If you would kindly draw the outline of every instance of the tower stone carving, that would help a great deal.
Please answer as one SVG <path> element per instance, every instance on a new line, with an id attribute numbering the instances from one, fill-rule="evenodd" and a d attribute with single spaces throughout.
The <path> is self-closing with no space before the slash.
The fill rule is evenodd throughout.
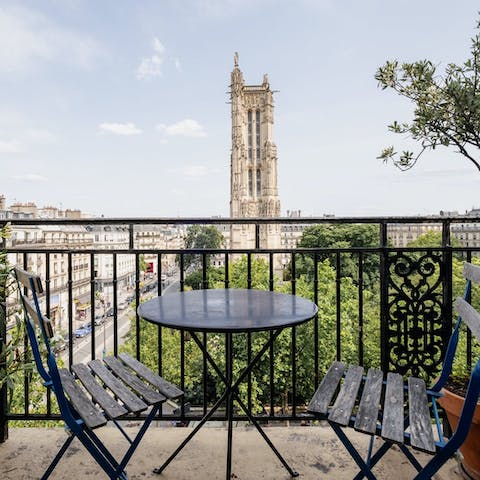
<path id="1" fill-rule="evenodd" d="M 266 73 L 261 85 L 245 85 L 242 73 L 238 65 L 238 54 L 235 53 L 230 87 L 232 130 L 230 218 L 271 218 L 280 216 L 280 204 L 277 181 L 277 152 L 273 137 L 273 94 Z M 255 248 L 255 225 L 231 225 L 231 248 Z M 280 225 L 272 224 L 260 227 L 260 248 L 280 248 Z"/>

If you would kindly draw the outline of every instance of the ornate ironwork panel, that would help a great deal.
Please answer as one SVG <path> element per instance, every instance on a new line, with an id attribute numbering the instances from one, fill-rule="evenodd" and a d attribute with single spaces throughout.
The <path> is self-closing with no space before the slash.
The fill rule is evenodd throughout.
<path id="1" fill-rule="evenodd" d="M 388 284 L 387 335 L 388 358 L 391 367 L 399 373 L 431 378 L 438 372 L 443 352 L 443 289 L 444 267 L 441 253 L 430 252 L 426 253 L 405 252 L 388 255 Z"/>

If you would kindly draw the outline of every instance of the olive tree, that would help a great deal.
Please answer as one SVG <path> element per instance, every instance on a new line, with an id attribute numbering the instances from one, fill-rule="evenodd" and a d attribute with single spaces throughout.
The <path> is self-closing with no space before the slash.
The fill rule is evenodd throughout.
<path id="1" fill-rule="evenodd" d="M 382 89 L 392 89 L 415 104 L 413 119 L 409 122 L 399 123 L 395 121 L 387 127 L 394 133 L 406 134 L 419 143 L 420 147 L 417 152 L 405 151 L 398 155 L 393 146 L 385 147 L 379 157 L 386 162 L 390 161 L 402 170 L 408 170 L 415 165 L 425 150 L 434 150 L 437 146 L 452 147 L 475 166 L 480 171 L 480 44 L 480 35 L 478 32 L 472 40 L 471 55 L 461 66 L 451 63 L 447 65 L 443 73 L 437 71 L 437 66 L 428 60 L 400 64 L 397 60 L 387 62 L 377 70 L 375 77 Z M 477 25 L 477 31 L 480 30 L 480 21 Z"/>

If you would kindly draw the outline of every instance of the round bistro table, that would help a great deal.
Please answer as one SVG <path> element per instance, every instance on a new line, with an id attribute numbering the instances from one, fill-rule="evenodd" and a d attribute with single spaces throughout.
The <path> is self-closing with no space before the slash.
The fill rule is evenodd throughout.
<path id="1" fill-rule="evenodd" d="M 139 316 L 150 322 L 162 326 L 189 332 L 209 362 L 225 385 L 225 390 L 219 399 L 177 449 L 155 472 L 161 473 L 198 431 L 212 416 L 222 403 L 226 401 L 226 412 L 228 424 L 228 434 L 226 479 L 231 480 L 233 409 L 233 402 L 236 401 L 276 455 L 292 477 L 299 476 L 297 472 L 291 469 L 239 396 L 238 387 L 245 379 L 262 356 L 270 347 L 283 329 L 301 324 L 313 318 L 318 310 L 314 303 L 306 299 L 289 294 L 249 289 L 214 289 L 210 290 L 197 290 L 164 295 L 141 304 L 138 308 Z M 260 332 L 267 331 L 272 332 L 261 349 L 240 374 L 236 380 L 233 379 L 233 334 L 238 333 Z M 226 357 L 225 374 L 217 365 L 198 336 L 196 332 L 225 333 Z"/>

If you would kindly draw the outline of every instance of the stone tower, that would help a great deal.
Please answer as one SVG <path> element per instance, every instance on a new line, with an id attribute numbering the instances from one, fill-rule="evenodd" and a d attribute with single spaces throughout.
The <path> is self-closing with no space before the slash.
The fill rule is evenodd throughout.
<path id="1" fill-rule="evenodd" d="M 277 182 L 277 157 L 276 146 L 273 140 L 273 95 L 266 73 L 261 85 L 245 85 L 242 73 L 238 65 L 238 53 L 234 55 L 234 68 L 231 74 L 231 106 L 232 128 L 230 218 L 271 218 L 280 216 L 280 203 Z M 232 225 L 230 247 L 235 248 L 255 248 L 255 225 Z M 260 227 L 260 248 L 280 248 L 280 225 L 269 225 Z"/>

